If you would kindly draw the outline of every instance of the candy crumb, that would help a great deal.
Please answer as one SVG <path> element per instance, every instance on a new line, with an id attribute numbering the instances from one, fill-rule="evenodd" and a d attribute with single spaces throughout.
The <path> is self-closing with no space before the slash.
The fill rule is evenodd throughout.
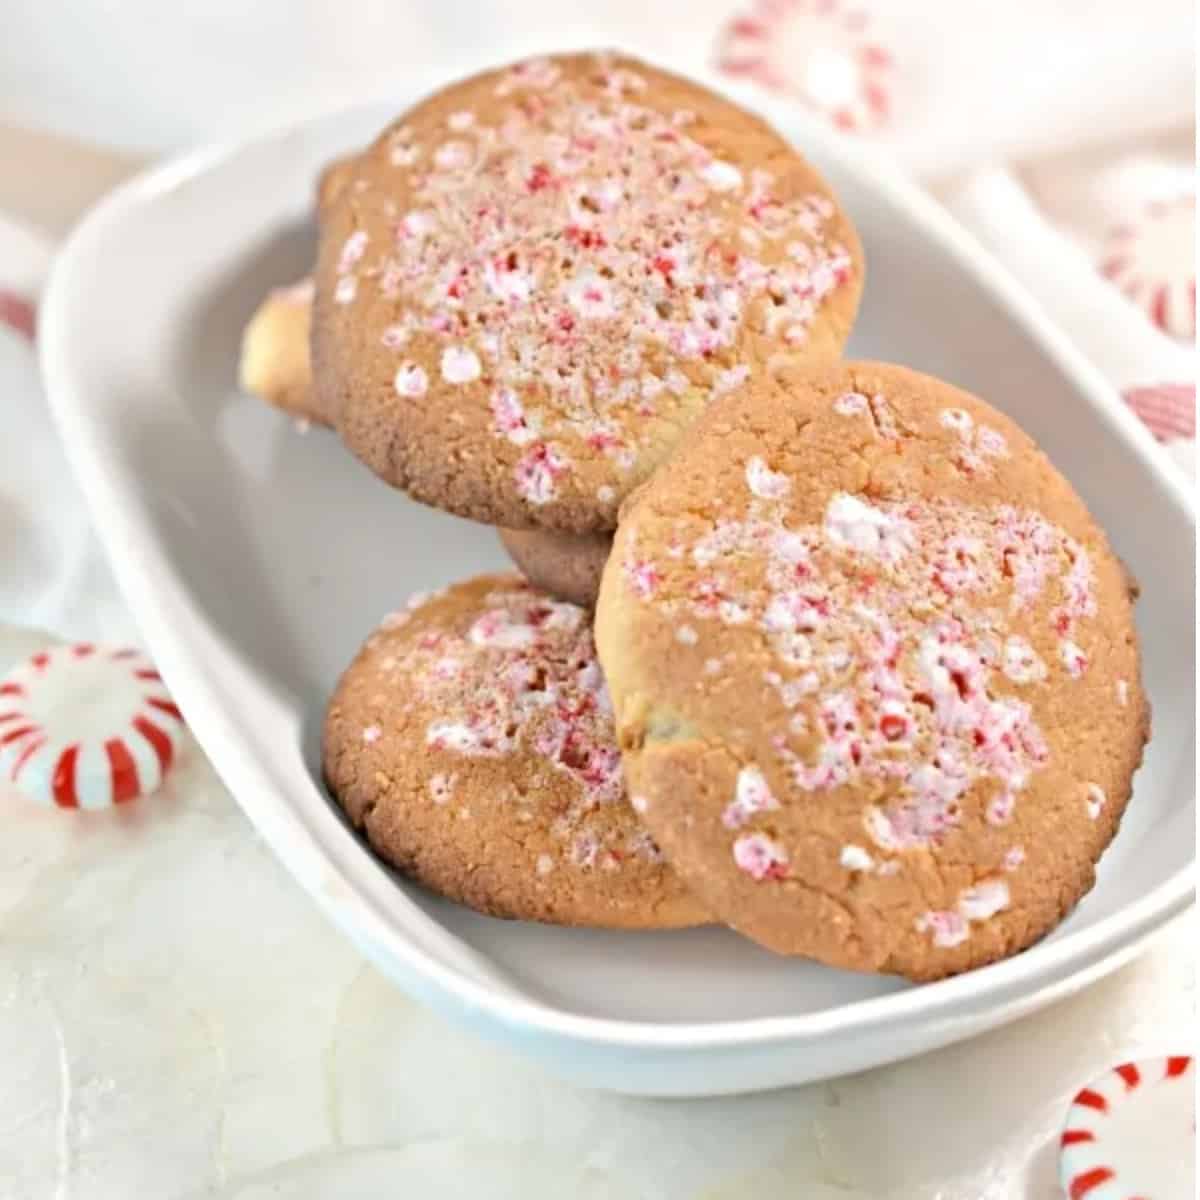
<path id="1" fill-rule="evenodd" d="M 863 872 L 872 870 L 875 861 L 861 846 L 849 844 L 842 847 L 839 861 L 842 867 L 852 871 Z"/>

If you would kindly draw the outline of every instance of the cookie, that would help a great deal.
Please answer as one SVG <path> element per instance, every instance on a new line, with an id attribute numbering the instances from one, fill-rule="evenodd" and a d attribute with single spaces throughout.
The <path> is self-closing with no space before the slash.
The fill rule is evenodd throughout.
<path id="1" fill-rule="evenodd" d="M 312 388 L 309 346 L 313 288 L 311 280 L 305 279 L 291 286 L 272 290 L 262 302 L 244 331 L 239 362 L 239 386 L 241 390 L 297 418 L 324 424 L 329 423 L 317 403 Z"/>
<path id="2" fill-rule="evenodd" d="M 601 583 L 596 629 L 633 803 L 675 869 L 710 912 L 776 952 L 809 956 L 836 966 L 931 980 L 1017 953 L 1051 929 L 1093 884 L 1095 864 L 1116 832 L 1149 729 L 1128 580 L 1103 535 L 1072 488 L 1019 427 L 983 402 L 945 383 L 896 366 L 849 363 L 762 382 L 718 402 L 626 509 Z"/>
<path id="3" fill-rule="evenodd" d="M 335 202 L 346 184 L 352 176 L 356 156 L 352 154 L 331 161 L 320 173 L 318 177 L 316 195 L 318 218 Z"/>
<path id="4" fill-rule="evenodd" d="M 312 387 L 310 337 L 314 285 L 310 276 L 291 285 L 272 289 L 258 307 L 243 333 L 239 363 L 239 385 L 241 390 L 297 418 L 325 425 L 331 424 L 316 404 Z M 350 178 L 355 156 L 351 155 L 331 161 L 319 174 L 315 191 L 318 218 L 332 205 Z"/>
<path id="5" fill-rule="evenodd" d="M 322 215 L 313 336 L 315 387 L 348 447 L 384 480 L 426 503 L 500 527 L 581 534 L 612 530 L 622 498 L 666 457 L 680 434 L 712 400 L 793 361 L 836 358 L 856 314 L 864 271 L 856 233 L 818 173 L 769 125 L 701 86 L 627 58 L 587 53 L 526 62 L 458 82 L 408 111 L 354 162 L 350 179 Z"/>
<path id="6" fill-rule="evenodd" d="M 588 608 L 594 607 L 602 572 L 612 547 L 612 536 L 608 533 L 576 535 L 556 534 L 535 530 L 516 530 L 498 529 L 500 540 L 511 558 L 531 582 L 554 596 Z"/>
<path id="7" fill-rule="evenodd" d="M 484 575 L 411 603 L 385 620 L 341 678 L 327 711 L 323 747 L 324 773 L 333 795 L 379 855 L 431 890 L 496 916 L 566 924 L 628 928 L 669 928 L 702 923 L 706 915 L 684 889 L 627 803 L 605 685 L 595 656 L 588 614 L 576 606 L 552 600 L 514 575 Z"/>

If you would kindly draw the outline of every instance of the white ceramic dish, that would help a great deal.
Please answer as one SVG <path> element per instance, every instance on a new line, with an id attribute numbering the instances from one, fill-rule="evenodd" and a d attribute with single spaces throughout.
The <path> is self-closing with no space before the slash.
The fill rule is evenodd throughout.
<path id="1" fill-rule="evenodd" d="M 241 328 L 266 288 L 306 272 L 314 244 L 309 219 L 314 174 L 329 158 L 367 139 L 422 88 L 387 105 L 342 113 L 251 144 L 199 153 L 142 176 L 107 199 L 80 227 L 59 259 L 42 315 L 41 350 L 46 381 L 64 440 L 122 587 L 169 684 L 217 769 L 278 856 L 351 938 L 397 983 L 463 1024 L 511 1045 L 581 1083 L 634 1093 L 696 1095 L 766 1088 L 865 1068 L 965 1037 L 1063 997 L 1128 959 L 1157 927 L 1191 901 L 1194 850 L 1193 525 L 1189 499 L 1145 431 L 1024 295 L 931 201 L 795 111 L 780 106 L 767 114 L 825 169 L 862 231 L 869 260 L 868 292 L 851 351 L 927 369 L 988 397 L 1023 423 L 1078 487 L 1144 585 L 1139 615 L 1156 730 L 1123 830 L 1102 864 L 1098 886 L 1054 935 L 1013 960 L 923 988 L 776 958 L 722 929 L 641 935 L 560 930 L 484 919 L 401 884 L 365 852 L 328 802 L 319 783 L 317 737 L 325 695 L 366 632 L 407 593 L 504 562 L 491 531 L 412 504 L 374 479 L 326 434 L 299 435 L 289 423 L 235 392 L 235 362 Z"/>

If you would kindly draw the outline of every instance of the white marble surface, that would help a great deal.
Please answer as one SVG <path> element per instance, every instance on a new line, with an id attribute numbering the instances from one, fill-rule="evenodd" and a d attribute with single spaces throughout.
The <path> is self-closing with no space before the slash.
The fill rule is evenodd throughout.
<path id="1" fill-rule="evenodd" d="M 47 812 L 0 788 L 5 833 L 0 852 L 0 1196 L 17 1200 L 181 1200 L 192 1197 L 372 1200 L 385 1196 L 608 1200 L 794 1200 L 990 1200 L 1055 1197 L 1053 1142 L 1073 1091 L 1111 1063 L 1143 1053 L 1190 1049 L 1195 1018 L 1195 915 L 1163 933 L 1147 955 L 1075 999 L 970 1043 L 860 1076 L 759 1096 L 688 1102 L 651 1101 L 582 1092 L 448 1026 L 397 992 L 327 924 L 258 839 L 197 748 L 191 744 L 164 792 L 110 814 Z M 0 670 L 33 647 L 34 636 L 8 628 L 0 631 Z"/>

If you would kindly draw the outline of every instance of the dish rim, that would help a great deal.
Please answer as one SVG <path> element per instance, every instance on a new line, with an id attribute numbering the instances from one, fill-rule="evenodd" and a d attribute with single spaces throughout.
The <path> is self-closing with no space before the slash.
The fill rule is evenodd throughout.
<path id="1" fill-rule="evenodd" d="M 249 138 L 204 146 L 140 173 L 104 197 L 75 228 L 56 258 L 41 307 L 38 349 L 48 400 L 74 473 L 96 514 L 96 532 L 112 564 L 118 584 L 192 731 L 235 798 L 287 869 L 352 941 L 394 979 L 401 965 L 413 982 L 434 986 L 468 1013 L 489 1015 L 513 1030 L 596 1045 L 650 1050 L 721 1050 L 868 1032 L 884 1022 L 938 1022 L 1004 1008 L 1035 992 L 1059 993 L 1080 977 L 1098 975 L 1132 956 L 1140 944 L 1194 901 L 1195 857 L 1139 897 L 1089 927 L 1031 947 L 1019 955 L 945 980 L 799 1014 L 688 1022 L 633 1020 L 574 1012 L 475 977 L 426 951 L 412 932 L 379 910 L 363 880 L 342 869 L 335 854 L 317 834 L 259 751 L 254 737 L 225 715 L 221 683 L 198 660 L 193 638 L 175 633 L 176 612 L 191 599 L 139 503 L 136 476 L 106 468 L 91 446 L 86 381 L 75 380 L 68 332 L 73 275 L 89 254 L 143 207 L 259 148 L 383 105 L 407 103 L 393 94 L 342 105 Z M 800 108 L 707 71 L 680 72 L 766 117 L 790 139 L 904 212 L 924 237 L 941 244 L 978 288 L 997 302 L 1018 329 L 1056 366 L 1142 469 L 1153 477 L 1193 530 L 1196 514 L 1183 480 L 1103 375 L 1048 318 L 1027 290 L 938 203 L 882 156 L 827 129 Z M 411 81 L 404 94 L 425 95 L 432 77 Z M 457 935 L 426 914 L 442 933 L 458 941 Z M 172 590 L 181 591 L 182 606 L 172 601 Z"/>

